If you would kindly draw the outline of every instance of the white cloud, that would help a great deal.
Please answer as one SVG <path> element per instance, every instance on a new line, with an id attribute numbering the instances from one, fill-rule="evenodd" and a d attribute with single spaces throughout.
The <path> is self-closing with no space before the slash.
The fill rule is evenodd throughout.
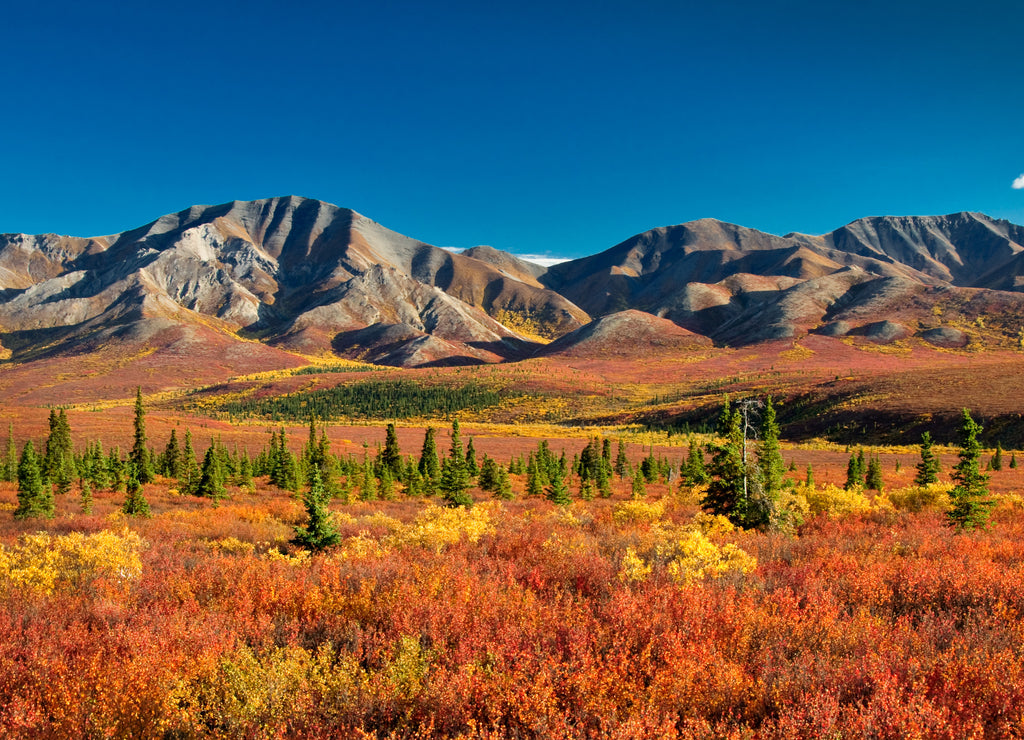
<path id="1" fill-rule="evenodd" d="M 549 257 L 545 256 L 524 254 L 515 255 L 521 260 L 542 266 L 547 267 L 570 261 L 572 260 L 569 258 Z"/>
<path id="2" fill-rule="evenodd" d="M 1012 184 L 1012 188 L 1020 190 L 1020 189 L 1024 189 L 1024 174 L 1022 174 L 1014 180 Z"/>

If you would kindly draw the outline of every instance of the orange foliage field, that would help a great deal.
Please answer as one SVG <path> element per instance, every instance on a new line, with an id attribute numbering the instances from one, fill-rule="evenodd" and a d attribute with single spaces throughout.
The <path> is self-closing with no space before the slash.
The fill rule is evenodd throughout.
<path id="1" fill-rule="evenodd" d="M 422 497 L 332 505 L 342 544 L 310 557 L 289 543 L 305 512 L 298 498 L 259 479 L 253 493 L 236 488 L 220 503 L 174 493 L 164 478 L 144 487 L 153 515 L 140 519 L 119 513 L 124 494 L 98 490 L 91 515 L 79 514 L 77 490 L 59 497 L 53 520 L 14 520 L 15 486 L 0 483 L 0 694 L 0 735 L 10 738 L 291 738 L 1002 738 L 1024 736 L 1024 518 L 1015 469 L 994 474 L 1002 498 L 988 530 L 963 534 L 945 526 L 940 502 L 914 514 L 877 496 L 857 514 L 811 514 L 794 534 L 743 532 L 699 513 L 694 493 L 663 482 L 649 485 L 646 499 L 631 502 L 629 480 L 616 480 L 614 496 L 560 507 L 523 495 L 525 481 L 513 475 L 516 500 L 498 503 L 475 490 L 472 510 L 447 510 Z M 785 449 L 800 469 L 813 462 L 819 482 L 838 481 L 847 456 L 843 450 Z M 888 486 L 910 483 L 913 453 L 905 450 L 883 454 Z M 479 452 L 517 454 L 536 441 L 477 438 Z M 420 430 L 405 429 L 402 444 L 412 454 L 422 437 Z M 335 451 L 345 454 L 340 438 L 354 433 L 332 429 Z M 153 431 L 174 423 L 151 418 Z M 681 456 L 684 448 L 655 449 Z"/>

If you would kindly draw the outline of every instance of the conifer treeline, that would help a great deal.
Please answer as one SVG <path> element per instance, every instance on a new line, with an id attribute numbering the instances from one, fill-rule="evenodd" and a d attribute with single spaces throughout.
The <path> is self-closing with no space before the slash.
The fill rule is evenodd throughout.
<path id="1" fill-rule="evenodd" d="M 116 447 L 105 453 L 101 441 L 90 442 L 81 453 L 75 450 L 65 410 L 50 411 L 48 435 L 40 455 L 28 440 L 18 457 L 11 424 L 0 472 L 5 480 L 18 480 L 17 517 L 53 516 L 55 495 L 67 494 L 78 479 L 83 512 L 91 511 L 93 490 L 125 491 L 126 514 L 145 515 L 149 510 L 143 487 L 158 475 L 175 482 L 178 492 L 217 500 L 225 496 L 227 484 L 254 491 L 253 477 L 266 476 L 272 485 L 304 495 L 311 523 L 296 535 L 309 548 L 330 538 L 321 520 L 326 501 L 393 499 L 399 492 L 407 496 L 441 496 L 448 506 L 473 506 L 469 490 L 474 484 L 498 498 L 513 498 L 510 475 L 526 475 L 526 496 L 545 497 L 556 504 L 567 505 L 575 495 L 584 500 L 612 495 L 611 478 L 630 479 L 633 498 L 644 497 L 647 484 L 660 480 L 705 487 L 701 507 L 745 528 L 790 528 L 792 512 L 779 502 L 782 492 L 796 483 L 786 479 L 772 397 L 763 404 L 749 398 L 741 409 L 726 401 L 719 418 L 718 440 L 703 449 L 691 440 L 687 457 L 677 467 L 650 451 L 636 466 L 630 466 L 622 439 L 613 459 L 611 439 L 594 436 L 570 462 L 564 450 L 555 455 L 546 439 L 539 442 L 536 449 L 503 465 L 485 455 L 478 461 L 473 438 L 463 443 L 458 419 L 452 422 L 448 454 L 438 454 L 434 427 L 426 427 L 420 457 L 402 456 L 394 423 L 387 424 L 384 442 L 373 455 L 365 444 L 362 455 L 333 456 L 325 427 L 311 415 L 307 440 L 298 456 L 289 449 L 284 428 L 272 431 L 268 445 L 252 459 L 246 450 L 228 449 L 217 437 L 211 440 L 199 465 L 189 429 L 180 444 L 174 429 L 160 454 L 148 446 L 141 388 L 136 394 L 133 445 L 126 456 Z M 992 502 L 987 499 L 986 476 L 980 472 L 978 435 L 981 429 L 964 409 L 961 427 L 961 460 L 954 471 L 950 523 L 963 527 L 984 526 Z M 882 490 L 882 466 L 877 456 L 867 461 L 862 448 L 850 456 L 845 487 Z M 928 432 L 923 437 L 915 484 L 925 486 L 936 483 L 939 467 Z M 1000 469 L 1002 450 L 998 445 L 988 467 Z M 748 456 L 748 432 L 755 441 L 753 455 Z M 810 466 L 804 486 L 813 486 Z"/>
<path id="2" fill-rule="evenodd" d="M 457 386 L 424 386 L 408 380 L 372 380 L 276 397 L 242 399 L 223 404 L 220 409 L 238 417 L 258 416 L 285 421 L 303 421 L 312 417 L 320 419 L 356 418 L 397 419 L 450 416 L 465 410 L 479 411 L 497 405 L 505 394 L 474 383 Z"/>

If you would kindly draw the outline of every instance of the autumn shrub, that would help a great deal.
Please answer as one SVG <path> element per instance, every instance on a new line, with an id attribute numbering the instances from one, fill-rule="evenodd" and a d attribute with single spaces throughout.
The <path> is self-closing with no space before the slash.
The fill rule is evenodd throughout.
<path id="1" fill-rule="evenodd" d="M 832 484 L 827 484 L 819 486 L 799 486 L 795 489 L 797 494 L 803 496 L 806 500 L 810 514 L 825 514 L 829 516 L 843 516 L 851 514 L 864 513 L 871 511 L 873 507 L 872 500 L 863 493 L 859 488 L 847 489 L 841 488 Z"/>
<path id="2" fill-rule="evenodd" d="M 119 533 L 104 531 L 92 534 L 73 533 L 53 536 L 45 532 L 23 536 L 15 547 L 0 549 L 0 580 L 9 588 L 24 588 L 44 594 L 86 588 L 102 580 L 107 587 L 116 590 L 123 589 L 139 578 L 142 570 L 141 551 L 145 543 L 135 532 L 125 529 Z"/>
<path id="3" fill-rule="evenodd" d="M 651 523 L 661 520 L 665 513 L 665 503 L 661 501 L 630 500 L 618 504 L 613 513 L 613 520 L 619 524 L 645 522 Z"/>
<path id="4" fill-rule="evenodd" d="M 952 488 L 952 484 L 946 483 L 936 483 L 924 486 L 912 486 L 890 490 L 885 494 L 894 508 L 901 511 L 919 512 L 925 509 L 944 511 L 949 508 L 949 492 Z"/>

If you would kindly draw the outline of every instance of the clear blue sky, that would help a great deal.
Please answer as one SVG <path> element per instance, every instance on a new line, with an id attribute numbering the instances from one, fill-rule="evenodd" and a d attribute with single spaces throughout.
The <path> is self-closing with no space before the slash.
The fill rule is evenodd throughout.
<path id="1" fill-rule="evenodd" d="M 193 204 L 298 194 L 350 207 L 404 234 L 441 246 L 466 247 L 482 243 L 521 253 L 582 256 L 653 227 L 709 216 L 775 233 L 828 231 L 860 216 L 978 211 L 1024 223 L 1024 191 L 1010 185 L 1024 170 L 1024 4 L 1018 0 L 958 2 L 735 0 L 533 1 L 503 3 L 384 0 L 294 3 L 249 2 L 39 2 L 5 8 L 0 121 L 0 230 L 100 235 L 133 227 Z"/>

